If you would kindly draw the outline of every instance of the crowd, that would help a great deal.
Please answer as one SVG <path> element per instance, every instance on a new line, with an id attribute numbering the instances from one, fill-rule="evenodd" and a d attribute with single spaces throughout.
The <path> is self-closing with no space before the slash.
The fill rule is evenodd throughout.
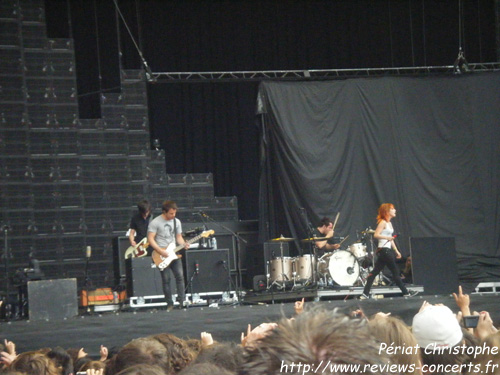
<path id="1" fill-rule="evenodd" d="M 135 339 L 120 348 L 100 347 L 100 358 L 92 359 L 81 349 L 43 348 L 36 351 L 17 353 L 14 342 L 4 340 L 0 346 L 1 374 L 18 375 L 171 375 L 235 374 L 244 375 L 297 374 L 445 374 L 500 374 L 500 332 L 496 329 L 488 312 L 470 312 L 470 297 L 460 290 L 454 295 L 458 310 L 456 314 L 449 308 L 441 304 L 434 305 L 424 302 L 413 318 L 411 326 L 389 312 L 380 312 L 368 318 L 361 309 L 346 314 L 336 309 L 328 310 L 320 306 L 305 306 L 304 299 L 295 303 L 295 316 L 272 323 L 265 322 L 254 328 L 248 326 L 242 335 L 240 344 L 214 341 L 210 333 L 202 332 L 199 339 L 183 339 L 172 334 L 164 333 Z"/>

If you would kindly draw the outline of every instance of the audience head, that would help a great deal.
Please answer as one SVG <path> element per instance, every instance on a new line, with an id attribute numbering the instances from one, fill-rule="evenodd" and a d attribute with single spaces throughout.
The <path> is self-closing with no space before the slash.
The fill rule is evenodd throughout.
<path id="1" fill-rule="evenodd" d="M 158 341 L 162 345 L 163 345 L 167 353 L 170 365 L 173 372 L 178 372 L 187 366 L 195 357 L 195 353 L 191 350 L 186 341 L 172 334 L 164 333 L 152 336 L 148 338 Z"/>
<path id="2" fill-rule="evenodd" d="M 188 366 L 177 375 L 233 375 L 237 373 L 235 373 L 211 363 L 199 363 Z"/>
<path id="3" fill-rule="evenodd" d="M 49 352 L 47 354 L 48 357 L 53 360 L 56 366 L 62 369 L 62 375 L 68 375 L 73 374 L 74 370 L 73 362 L 70 355 L 63 348 L 59 347 L 55 347 Z"/>
<path id="4" fill-rule="evenodd" d="M 328 311 L 316 308 L 308 310 L 291 320 L 283 319 L 275 329 L 252 346 L 246 349 L 245 363 L 240 367 L 239 375 L 284 374 L 284 365 L 289 365 L 300 363 L 314 368 L 327 363 L 332 365 L 338 364 L 381 365 L 389 363 L 386 354 L 379 353 L 379 345 L 371 335 L 365 320 L 351 319 L 347 316 L 336 311 Z"/>
<path id="5" fill-rule="evenodd" d="M 11 370 L 17 371 L 31 375 L 61 375 L 62 371 L 56 367 L 55 363 L 45 354 L 38 352 L 33 351 L 29 352 L 20 353 L 10 366 Z"/>
<path id="6" fill-rule="evenodd" d="M 425 302 L 420 311 L 414 316 L 413 320 L 412 329 L 415 337 L 421 349 L 422 363 L 428 365 L 442 365 L 441 368 L 448 365 L 459 365 L 465 362 L 468 358 L 464 350 L 454 350 L 453 348 L 463 343 L 463 332 L 453 312 L 447 307 L 443 305 L 431 305 Z M 435 372 L 436 375 L 441 372 Z"/>
<path id="7" fill-rule="evenodd" d="M 170 374 L 172 367 L 169 360 L 169 356 L 166 348 L 158 341 L 149 337 L 133 340 L 124 346 L 111 361 L 107 364 L 106 373 L 107 375 L 117 373 L 135 365 L 144 364 L 156 365 L 167 374 Z"/>
<path id="8" fill-rule="evenodd" d="M 487 337 L 484 342 L 487 348 L 496 348 L 496 350 L 483 350 L 477 357 L 472 360 L 473 370 L 469 373 L 500 375 L 500 331 Z"/>
<path id="9" fill-rule="evenodd" d="M 414 368 L 420 368 L 420 353 L 418 349 L 417 341 L 410 329 L 401 319 L 391 316 L 376 314 L 368 323 L 370 333 L 374 336 L 376 340 L 391 347 L 395 347 L 410 348 L 404 352 L 399 351 L 390 355 L 392 362 L 395 363 L 405 365 L 415 365 Z M 416 374 L 421 372 L 413 372 L 410 367 L 408 373 Z"/>
<path id="10" fill-rule="evenodd" d="M 205 364 L 209 363 L 233 372 L 237 371 L 239 367 L 243 362 L 243 347 L 234 343 L 217 343 L 202 349 L 195 360 L 194 359 L 193 364 Z"/>
<path id="11" fill-rule="evenodd" d="M 139 365 L 135 365 L 123 370 L 116 374 L 117 375 L 164 375 L 166 374 L 160 367 L 152 365 L 146 364 L 137 364 Z"/>
<path id="12" fill-rule="evenodd" d="M 447 307 L 443 305 L 429 305 L 424 305 L 423 309 L 414 316 L 412 327 L 413 333 L 417 341 L 421 348 L 426 348 L 430 349 L 448 347 L 452 347 L 461 343 L 463 336 L 462 330 L 453 312 Z"/>

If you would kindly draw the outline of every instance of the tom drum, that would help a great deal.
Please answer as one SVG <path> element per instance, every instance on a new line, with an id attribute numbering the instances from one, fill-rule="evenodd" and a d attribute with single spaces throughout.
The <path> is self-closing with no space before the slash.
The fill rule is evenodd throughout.
<path id="1" fill-rule="evenodd" d="M 366 256 L 367 254 L 366 245 L 364 245 L 361 243 L 355 243 L 349 246 L 349 251 L 357 258 L 361 258 Z"/>
<path id="2" fill-rule="evenodd" d="M 316 263 L 313 255 L 309 254 L 304 254 L 304 255 L 295 259 L 297 276 L 299 280 L 304 280 L 311 279 L 313 275 L 313 271 Z"/>
<path id="3" fill-rule="evenodd" d="M 292 280 L 294 258 L 290 257 L 278 257 L 270 261 L 270 282 L 279 281 L 287 281 Z"/>

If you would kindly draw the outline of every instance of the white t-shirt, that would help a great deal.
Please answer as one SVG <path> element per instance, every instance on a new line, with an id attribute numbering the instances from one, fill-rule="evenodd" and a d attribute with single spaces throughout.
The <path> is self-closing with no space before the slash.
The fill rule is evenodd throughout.
<path id="1" fill-rule="evenodd" d="M 180 220 L 176 218 L 171 220 L 165 220 L 161 214 L 149 223 L 148 232 L 156 233 L 155 240 L 159 246 L 165 248 L 173 242 L 175 241 L 174 221 L 177 229 L 177 234 L 182 233 L 182 228 Z"/>

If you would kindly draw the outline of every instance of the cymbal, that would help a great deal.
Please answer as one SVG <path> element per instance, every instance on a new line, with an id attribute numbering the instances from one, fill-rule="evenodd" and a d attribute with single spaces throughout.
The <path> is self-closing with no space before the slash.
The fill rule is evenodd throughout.
<path id="1" fill-rule="evenodd" d="M 301 242 L 311 242 L 322 241 L 327 240 L 332 238 L 330 237 L 314 237 L 310 238 L 302 239 Z"/>
<path id="2" fill-rule="evenodd" d="M 269 241 L 276 242 L 290 242 L 295 240 L 294 238 L 278 237 L 279 238 L 272 239 Z"/>
<path id="3" fill-rule="evenodd" d="M 371 229 L 363 231 L 362 230 L 361 234 L 374 234 L 375 232 L 375 230 Z"/>

